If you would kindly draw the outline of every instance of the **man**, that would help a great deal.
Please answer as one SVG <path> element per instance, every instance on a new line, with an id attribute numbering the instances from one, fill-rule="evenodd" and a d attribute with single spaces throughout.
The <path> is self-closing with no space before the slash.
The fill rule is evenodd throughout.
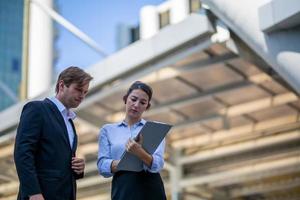
<path id="1" fill-rule="evenodd" d="M 40 101 L 33 101 L 26 104 L 23 109 L 17 131 L 14 153 L 16 167 L 20 182 L 18 200 L 72 200 L 76 199 L 76 179 L 83 178 L 85 164 L 83 159 L 75 156 L 77 145 L 77 135 L 72 121 L 75 117 L 75 113 L 69 109 L 78 107 L 81 102 L 85 97 L 88 91 L 90 81 L 93 80 L 91 76 L 78 67 L 69 67 L 62 72 L 59 76 L 56 85 L 56 96 Z"/>

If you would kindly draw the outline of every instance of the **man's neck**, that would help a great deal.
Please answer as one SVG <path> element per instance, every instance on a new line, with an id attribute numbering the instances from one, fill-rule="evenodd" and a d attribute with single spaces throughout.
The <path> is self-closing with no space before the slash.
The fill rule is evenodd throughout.
<path id="1" fill-rule="evenodd" d="M 57 100 L 58 100 L 64 105 L 67 110 L 71 109 L 67 106 L 66 107 L 66 102 L 65 104 L 63 98 L 59 95 L 58 94 L 55 96 Z"/>

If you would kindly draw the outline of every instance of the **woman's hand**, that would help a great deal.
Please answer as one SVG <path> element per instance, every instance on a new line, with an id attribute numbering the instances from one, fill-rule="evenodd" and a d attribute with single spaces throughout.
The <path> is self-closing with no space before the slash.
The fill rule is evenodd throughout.
<path id="1" fill-rule="evenodd" d="M 120 160 L 113 160 L 111 166 L 111 172 L 113 173 L 117 172 L 117 167 L 119 163 Z"/>
<path id="2" fill-rule="evenodd" d="M 141 143 L 136 141 L 132 139 L 129 139 L 126 145 L 126 151 L 131 153 L 137 156 L 138 156 L 138 155 L 142 149 Z"/>
<path id="3" fill-rule="evenodd" d="M 142 144 L 143 140 L 142 136 L 138 136 L 138 138 L 134 140 L 130 139 L 128 141 L 126 145 L 126 151 L 131 153 L 137 156 L 138 157 L 149 167 L 152 165 L 153 158 L 152 155 L 148 154 L 142 147 Z"/>

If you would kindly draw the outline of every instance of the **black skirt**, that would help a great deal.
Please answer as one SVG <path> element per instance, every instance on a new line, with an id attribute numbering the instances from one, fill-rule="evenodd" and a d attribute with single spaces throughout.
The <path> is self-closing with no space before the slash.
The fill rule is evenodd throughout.
<path id="1" fill-rule="evenodd" d="M 161 177 L 159 173 L 151 173 L 146 171 L 136 172 L 123 171 L 119 171 L 113 176 L 112 185 L 111 196 L 112 200 L 166 200 L 166 197 L 163 183 Z"/>

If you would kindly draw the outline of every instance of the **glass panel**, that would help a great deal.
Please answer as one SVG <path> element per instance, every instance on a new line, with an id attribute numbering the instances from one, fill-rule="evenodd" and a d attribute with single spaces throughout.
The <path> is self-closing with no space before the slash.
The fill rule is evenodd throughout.
<path id="1" fill-rule="evenodd" d="M 200 0 L 189 0 L 190 9 L 190 13 L 195 13 L 199 11 L 201 7 L 201 5 Z"/>
<path id="2" fill-rule="evenodd" d="M 160 29 L 170 24 L 170 11 L 168 10 L 159 14 L 160 25 Z"/>

